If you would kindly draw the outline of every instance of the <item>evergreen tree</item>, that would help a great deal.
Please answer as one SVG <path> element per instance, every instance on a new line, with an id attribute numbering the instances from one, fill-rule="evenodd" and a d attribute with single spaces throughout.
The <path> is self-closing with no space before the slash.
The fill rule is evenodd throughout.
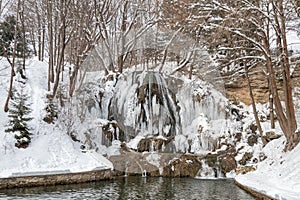
<path id="1" fill-rule="evenodd" d="M 16 40 L 17 38 L 16 55 L 17 57 L 21 57 L 23 54 L 23 50 L 25 54 L 25 56 L 28 56 L 30 52 L 26 41 L 24 45 L 24 39 L 25 35 L 23 34 L 22 33 L 20 28 L 18 25 L 16 20 L 14 16 L 10 15 L 5 18 L 4 21 L 0 22 L 0 56 L 4 56 L 8 55 L 8 56 L 12 55 L 14 38 L 15 28 L 16 25 L 17 27 L 17 33 Z"/>
<path id="2" fill-rule="evenodd" d="M 54 102 L 52 97 L 48 97 L 47 99 L 45 111 L 48 113 L 46 115 L 43 119 L 44 121 L 50 124 L 50 123 L 54 123 L 55 119 L 57 119 L 58 115 L 58 111 L 57 104 Z"/>
<path id="3" fill-rule="evenodd" d="M 17 141 L 16 140 L 15 146 L 19 148 L 27 148 L 31 141 L 30 132 L 30 128 L 27 123 L 28 122 L 33 119 L 28 115 L 31 113 L 30 104 L 28 104 L 28 97 L 29 96 L 24 93 L 24 85 L 20 83 L 21 87 L 20 91 L 14 90 L 13 95 L 14 93 L 11 103 L 11 108 L 9 111 L 8 117 L 10 118 L 9 122 L 8 127 L 5 131 L 7 132 L 11 132 L 15 133 L 15 137 Z"/>

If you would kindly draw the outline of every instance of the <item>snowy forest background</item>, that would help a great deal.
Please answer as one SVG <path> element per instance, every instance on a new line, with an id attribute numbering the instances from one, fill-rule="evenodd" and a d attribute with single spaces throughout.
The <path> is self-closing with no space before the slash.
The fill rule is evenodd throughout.
<path id="1" fill-rule="evenodd" d="M 281 165 L 283 160 L 273 153 L 279 151 L 281 156 L 295 148 L 294 156 L 299 149 L 297 145 L 300 141 L 299 122 L 300 39 L 300 0 L 238 0 L 234 1 L 218 0 L 146 0 L 142 1 L 92 0 L 38 0 L 0 0 L 0 7 L 0 79 L 1 104 L 0 153 L 8 158 L 17 154 L 25 155 L 19 158 L 20 168 L 16 170 L 9 162 L 2 162 L 2 176 L 23 169 L 37 171 L 46 166 L 47 170 L 65 170 L 69 164 L 80 160 L 82 165 L 74 170 L 93 168 L 100 162 L 106 163 L 98 154 L 108 157 L 117 154 L 120 149 L 139 152 L 149 151 L 205 154 L 213 152 L 230 154 L 232 159 L 224 159 L 223 175 L 240 166 L 249 166 L 244 170 L 252 171 L 258 162 L 275 163 Z M 87 164 L 81 153 L 90 150 L 90 157 L 99 159 Z M 148 161 L 159 168 L 158 159 L 152 156 Z M 34 151 L 29 148 L 42 151 L 36 160 L 31 155 Z M 26 154 L 19 149 L 28 149 Z M 49 160 L 44 164 L 43 156 Z"/>

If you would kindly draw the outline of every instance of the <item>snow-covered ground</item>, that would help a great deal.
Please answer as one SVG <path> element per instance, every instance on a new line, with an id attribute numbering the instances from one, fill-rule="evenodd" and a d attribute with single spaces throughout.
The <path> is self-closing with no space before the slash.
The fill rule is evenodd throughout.
<path id="1" fill-rule="evenodd" d="M 293 200 L 300 199 L 300 145 L 297 146 L 293 151 L 285 153 L 283 150 L 285 141 L 283 137 L 277 140 L 274 140 L 266 145 L 263 152 L 269 157 L 264 161 L 257 165 L 257 170 L 243 175 L 239 175 L 234 179 L 241 184 L 261 193 L 265 194 L 273 198 L 278 199 L 282 199 Z"/>
<path id="2" fill-rule="evenodd" d="M 283 150 L 285 146 L 285 137 L 280 138 L 272 141 L 265 146 L 262 150 L 267 157 L 264 161 L 258 163 L 256 170 L 248 173 L 244 175 L 239 175 L 234 178 L 239 183 L 249 188 L 259 192 L 267 195 L 275 199 L 298 200 L 300 199 L 300 144 L 294 149 L 290 152 L 284 152 Z M 289 48 L 297 53 L 300 51 L 300 37 L 294 32 L 292 31 L 288 33 L 288 38 Z M 298 128 L 300 125 L 300 102 L 299 95 L 297 98 L 295 95 L 295 107 L 298 125 Z M 268 122 L 262 124 L 265 131 L 267 130 L 266 125 L 269 126 Z M 280 133 L 279 127 L 277 126 L 275 133 Z M 299 88 L 295 88 L 295 93 L 298 93 Z"/>
<path id="3" fill-rule="evenodd" d="M 26 75 L 28 78 L 26 90 L 30 98 L 29 100 L 31 104 L 32 111 L 31 116 L 35 118 L 29 123 L 32 128 L 32 138 L 30 146 L 25 149 L 19 149 L 14 146 L 15 142 L 14 134 L 5 132 L 6 126 L 8 122 L 7 114 L 3 110 L 4 105 L 7 94 L 10 70 L 9 65 L 3 57 L 0 61 L 0 101 L 1 105 L 0 114 L 0 154 L 1 158 L 0 165 L 0 178 L 17 176 L 43 174 L 79 172 L 88 171 L 96 169 L 113 168 L 112 164 L 100 154 L 93 151 L 81 151 L 79 143 L 74 142 L 66 133 L 57 126 L 49 125 L 42 121 L 43 116 L 45 113 L 44 109 L 47 90 L 46 79 L 47 81 L 47 63 L 38 61 L 35 59 L 28 60 L 26 71 Z"/>
<path id="4" fill-rule="evenodd" d="M 300 199 L 300 144 L 296 148 L 289 152 L 284 152 L 285 142 L 285 137 L 283 136 L 278 139 L 273 140 L 267 144 L 264 148 L 257 149 L 253 148 L 251 149 L 254 154 L 260 153 L 262 152 L 267 158 L 263 161 L 253 165 L 256 165 L 256 170 L 243 175 L 241 174 L 236 176 L 235 179 L 237 182 L 253 190 L 259 192 L 275 199 L 280 199 L 293 200 Z M 300 112 L 299 108 L 300 102 L 300 98 L 295 96 L 294 100 L 296 111 L 298 126 L 299 128 L 300 122 L 299 116 Z M 267 128 L 270 126 L 269 121 L 267 121 L 262 123 L 262 127 L 265 132 L 273 130 Z M 272 131 L 276 132 L 275 133 L 283 135 L 279 126 L 276 122 L 276 129 Z M 260 112 L 265 110 L 263 105 L 258 104 L 257 107 Z M 295 90 L 299 90 L 296 87 Z M 251 114 L 251 109 L 249 111 Z M 250 117 L 254 115 L 249 115 Z"/>

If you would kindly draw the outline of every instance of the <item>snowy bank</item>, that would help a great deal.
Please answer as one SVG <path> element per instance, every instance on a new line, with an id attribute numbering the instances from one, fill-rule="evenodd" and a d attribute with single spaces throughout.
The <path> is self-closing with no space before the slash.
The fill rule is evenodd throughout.
<path id="1" fill-rule="evenodd" d="M 54 130 L 44 134 L 40 134 L 36 140 L 32 141 L 32 143 L 27 149 L 19 149 L 7 146 L 1 149 L 0 177 L 0 178 L 24 176 L 30 176 L 48 174 L 57 174 L 83 172 L 104 169 L 112 169 L 113 167 L 109 161 L 100 154 L 93 151 L 82 152 L 79 147 L 73 142 L 69 136 L 63 133 Z M 6 142 L 10 139 L 7 134 L 3 141 Z M 11 140 L 15 139 L 11 136 Z"/>
<path id="2" fill-rule="evenodd" d="M 27 61 L 26 72 L 27 81 L 26 86 L 26 92 L 28 93 L 32 111 L 31 117 L 34 119 L 30 121 L 31 133 L 31 144 L 25 149 L 20 149 L 15 147 L 15 134 L 10 132 L 5 132 L 8 120 L 7 114 L 0 108 L 0 154 L 1 158 L 0 165 L 0 178 L 47 175 L 52 174 L 61 174 L 76 173 L 109 169 L 113 168 L 112 163 L 100 154 L 94 151 L 82 151 L 78 142 L 74 142 L 68 134 L 56 124 L 48 124 L 42 121 L 45 114 L 45 103 L 47 91 L 47 85 L 46 85 L 48 65 L 46 62 L 41 62 L 33 59 Z M 0 61 L 2 73 L 6 75 L 0 78 L 0 97 L 1 107 L 3 106 L 7 95 L 9 79 L 10 68 L 6 59 L 2 58 Z"/>
<path id="3" fill-rule="evenodd" d="M 299 199 L 300 195 L 300 145 L 297 146 L 293 151 L 289 152 L 283 152 L 285 142 L 283 138 L 275 140 L 266 145 L 266 146 L 263 150 L 268 158 L 262 162 L 258 164 L 256 171 L 251 172 L 244 175 L 238 175 L 235 179 L 237 183 L 257 192 L 268 196 L 275 199 L 285 199 L 294 200 Z"/>

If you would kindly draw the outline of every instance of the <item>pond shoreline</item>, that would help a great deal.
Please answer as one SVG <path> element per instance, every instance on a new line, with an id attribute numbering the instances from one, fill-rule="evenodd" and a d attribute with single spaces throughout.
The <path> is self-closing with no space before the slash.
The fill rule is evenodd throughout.
<path id="1" fill-rule="evenodd" d="M 241 184 L 234 179 L 234 181 L 235 185 L 236 185 L 248 193 L 257 198 L 263 200 L 273 200 L 275 199 L 263 193 L 257 191 L 246 186 L 242 184 Z"/>
<path id="2" fill-rule="evenodd" d="M 235 185 L 232 179 L 205 180 L 201 180 L 193 178 L 157 177 L 128 176 L 126 177 L 122 176 L 120 177 L 116 177 L 111 180 L 105 181 L 98 181 L 80 184 L 60 185 L 22 188 L 8 189 L 0 190 L 0 199 L 30 199 L 34 200 L 47 199 L 116 199 L 124 200 L 131 199 L 168 199 L 172 200 L 183 199 L 196 199 L 211 200 L 213 196 L 216 199 L 242 199 L 253 200 L 257 199 Z"/>
<path id="3" fill-rule="evenodd" d="M 31 187 L 42 186 L 63 185 L 85 183 L 106 180 L 110 180 L 114 178 L 114 177 L 118 177 L 113 170 L 109 169 L 100 169 L 100 170 L 72 173 L 51 174 L 45 175 L 40 175 L 20 176 L 16 177 L 0 178 L 0 189 L 9 189 L 14 188 Z M 234 179 L 234 184 L 253 196 L 259 199 L 266 200 L 272 200 L 275 199 L 265 194 L 259 192 L 241 184 Z"/>
<path id="4" fill-rule="evenodd" d="M 110 169 L 99 169 L 97 170 L 90 171 L 71 173 L 52 174 L 48 175 L 39 175 L 21 176 L 4 178 L 0 178 L 0 189 L 6 189 L 24 187 L 48 186 L 53 185 L 64 185 L 69 184 L 84 183 L 97 181 L 104 180 L 109 180 L 113 178 L 113 171 Z"/>

